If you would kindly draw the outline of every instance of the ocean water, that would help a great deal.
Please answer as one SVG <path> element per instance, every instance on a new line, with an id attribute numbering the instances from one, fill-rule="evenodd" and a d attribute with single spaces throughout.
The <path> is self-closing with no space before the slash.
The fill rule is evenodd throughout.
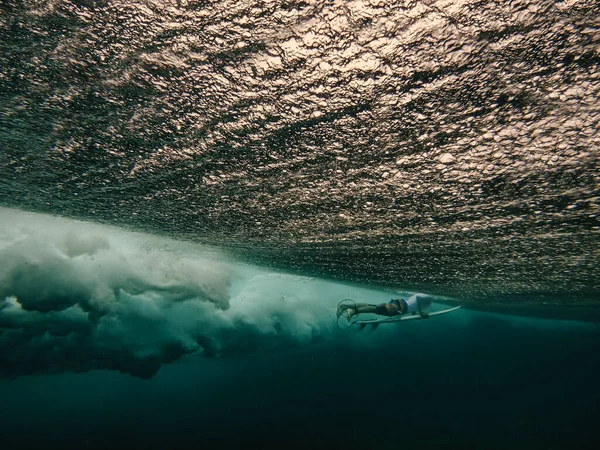
<path id="1" fill-rule="evenodd" d="M 237 448 L 248 444 L 261 448 L 399 448 L 595 448 L 599 441 L 596 429 L 600 391 L 598 384 L 600 324 L 592 321 L 556 320 L 483 312 L 464 308 L 450 314 L 423 320 L 382 325 L 376 330 L 347 328 L 342 317 L 339 329 L 334 316 L 338 302 L 347 297 L 359 302 L 380 303 L 409 292 L 337 282 L 248 265 L 217 248 L 45 215 L 2 208 L 0 302 L 0 394 L 4 404 L 0 414 L 2 448 L 105 448 L 109 446 L 144 448 Z M 440 309 L 457 300 L 439 297 L 433 309 Z"/>
<path id="2" fill-rule="evenodd" d="M 0 400 L 0 446 L 4 448 L 308 448 L 555 449 L 598 447 L 600 336 L 600 169 L 600 7 L 592 0 L 441 1 L 321 0 L 3 0 L 0 4 Z M 334 316 L 340 299 L 377 304 L 416 292 L 435 295 L 437 308 L 460 305 L 459 311 L 434 318 L 380 326 L 377 330 L 339 329 Z"/>

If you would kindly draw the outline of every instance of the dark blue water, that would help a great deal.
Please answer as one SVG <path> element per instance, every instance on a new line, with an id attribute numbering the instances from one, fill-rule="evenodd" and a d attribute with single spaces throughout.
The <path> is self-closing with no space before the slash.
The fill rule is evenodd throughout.
<path id="1" fill-rule="evenodd" d="M 3 406 L 1 414 L 3 448 L 103 448 L 107 447 L 162 448 L 234 448 L 249 445 L 259 448 L 443 448 L 535 449 L 596 448 L 600 441 L 596 430 L 600 397 L 598 382 L 600 327 L 573 322 L 553 322 L 460 311 L 457 315 L 371 333 L 366 331 L 357 336 L 356 330 L 333 336 L 331 341 L 276 353 L 217 360 L 191 359 L 162 368 L 153 380 L 142 380 L 107 372 L 28 377 L 0 383 Z"/>
<path id="2" fill-rule="evenodd" d="M 594 321 L 551 320 L 475 311 L 467 305 L 451 314 L 381 326 L 376 330 L 337 329 L 335 319 L 336 304 L 343 298 L 375 304 L 407 295 L 407 291 L 346 284 L 248 266 L 213 248 L 101 226 L 3 209 L 0 248 L 2 301 L 0 305 L 0 396 L 0 442 L 3 448 L 99 448 L 127 446 L 137 448 L 238 448 L 249 444 L 260 448 L 483 448 L 500 449 L 593 448 L 598 443 L 597 420 L 600 326 Z M 437 297 L 435 309 L 461 301 Z"/>

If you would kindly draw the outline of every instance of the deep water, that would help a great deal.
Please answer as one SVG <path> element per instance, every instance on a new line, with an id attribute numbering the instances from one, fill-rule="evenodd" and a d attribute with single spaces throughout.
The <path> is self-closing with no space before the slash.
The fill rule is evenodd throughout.
<path id="1" fill-rule="evenodd" d="M 338 283 L 311 277 L 248 266 L 215 249 L 174 240 L 43 215 L 2 209 L 0 293 L 0 399 L 0 443 L 3 449 L 51 448 L 220 448 L 412 448 L 535 449 L 594 448 L 600 443 L 596 429 L 600 388 L 598 384 L 600 325 L 592 321 L 552 320 L 474 311 L 467 305 L 455 312 L 429 319 L 382 325 L 377 330 L 336 327 L 335 310 L 342 298 L 373 304 L 408 295 L 407 291 Z M 457 303 L 456 299 L 438 298 L 435 308 L 444 308 L 444 302 Z"/>
<path id="2" fill-rule="evenodd" d="M 600 326 L 594 322 L 548 320 L 488 313 L 463 308 L 453 313 L 424 320 L 382 325 L 376 330 L 336 327 L 335 309 L 342 298 L 373 304 L 409 294 L 405 291 L 347 284 L 248 266 L 213 248 L 48 216 L 3 209 L 0 245 L 1 274 L 0 281 L 0 399 L 1 448 L 237 448 L 250 445 L 260 448 L 524 448 L 594 448 L 600 395 L 598 384 Z M 438 297 L 435 309 L 458 300 Z"/>
<path id="3" fill-rule="evenodd" d="M 582 323 L 508 318 L 504 316 L 464 311 L 428 322 L 407 323 L 377 332 L 339 332 L 328 342 L 266 354 L 214 360 L 192 358 L 163 368 L 151 381 L 100 371 L 24 378 L 0 382 L 2 437 L 3 448 L 237 448 L 251 445 L 255 448 L 302 448 L 533 449 L 596 448 L 600 442 L 597 432 L 599 388 L 597 381 L 600 359 L 597 350 L 600 327 Z"/>

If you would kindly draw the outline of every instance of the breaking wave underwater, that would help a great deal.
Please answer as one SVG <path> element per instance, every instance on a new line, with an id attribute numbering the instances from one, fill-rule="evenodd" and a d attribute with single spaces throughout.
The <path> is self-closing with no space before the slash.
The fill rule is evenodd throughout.
<path id="1" fill-rule="evenodd" d="M 258 357 L 302 347 L 333 351 L 343 342 L 355 349 L 365 346 L 377 349 L 388 339 L 397 339 L 394 326 L 378 330 L 378 336 L 340 332 L 336 326 L 335 312 L 338 301 L 346 297 L 370 303 L 386 302 L 392 296 L 408 296 L 410 292 L 336 283 L 321 279 L 264 269 L 244 264 L 217 248 L 90 223 L 40 214 L 0 208 L 0 355 L 0 378 L 11 378 L 27 375 L 111 369 L 143 378 L 152 378 L 163 365 L 177 361 L 189 355 L 222 358 Z M 505 316 L 497 323 L 552 330 L 556 333 L 597 333 L 597 325 L 580 322 L 532 321 Z M 486 316 L 454 314 L 447 324 L 458 335 L 486 320 Z M 404 328 L 404 338 L 428 342 L 427 334 L 436 329 L 420 324 L 421 333 Z M 439 298 L 442 303 L 453 302 L 448 298 Z"/>
<path id="2" fill-rule="evenodd" d="M 327 301 L 340 296 L 347 287 L 299 276 L 265 271 L 236 263 L 218 252 L 189 243 L 37 214 L 0 209 L 2 228 L 0 232 L 0 352 L 2 356 L 0 376 L 11 377 L 28 374 L 97 369 L 115 369 L 141 377 L 152 377 L 163 364 L 177 360 L 184 355 L 199 353 L 211 357 L 238 355 L 310 343 L 330 333 L 334 326 L 334 307 Z"/>

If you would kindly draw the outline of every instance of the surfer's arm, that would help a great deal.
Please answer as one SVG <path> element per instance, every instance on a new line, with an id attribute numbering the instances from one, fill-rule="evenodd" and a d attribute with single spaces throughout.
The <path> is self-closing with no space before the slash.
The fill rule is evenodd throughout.
<path id="1" fill-rule="evenodd" d="M 419 315 L 423 318 L 428 318 L 429 314 L 428 310 L 431 304 L 433 297 L 427 294 L 416 294 L 411 298 L 415 298 Z"/>

